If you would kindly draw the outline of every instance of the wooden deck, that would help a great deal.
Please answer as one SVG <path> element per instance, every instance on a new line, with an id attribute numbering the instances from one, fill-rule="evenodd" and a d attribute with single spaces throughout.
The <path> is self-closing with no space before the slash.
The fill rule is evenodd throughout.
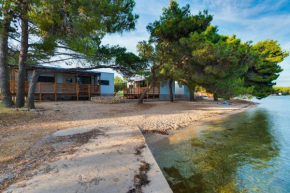
<path id="1" fill-rule="evenodd" d="M 132 99 L 136 98 L 135 99 L 140 97 L 140 96 L 147 87 L 138 87 L 136 88 L 130 88 L 124 89 L 124 97 L 128 99 Z M 150 89 L 148 93 L 145 96 L 145 98 L 154 98 L 152 99 L 156 98 L 159 98 L 159 93 L 160 95 L 159 88 L 157 87 L 153 87 L 155 88 Z"/>
<path id="2" fill-rule="evenodd" d="M 70 83 L 66 83 L 44 82 L 38 82 L 37 85 L 35 93 L 35 98 L 39 100 L 41 100 L 45 98 L 54 98 L 55 102 L 58 98 L 65 97 L 69 97 L 73 98 L 75 97 L 78 101 L 79 99 L 80 98 L 89 98 L 92 96 L 99 96 L 100 94 L 100 85 L 86 84 Z M 17 82 L 15 81 L 10 81 L 10 88 L 12 96 L 16 97 L 17 89 Z M 27 97 L 29 85 L 29 81 L 25 82 L 25 93 Z"/>

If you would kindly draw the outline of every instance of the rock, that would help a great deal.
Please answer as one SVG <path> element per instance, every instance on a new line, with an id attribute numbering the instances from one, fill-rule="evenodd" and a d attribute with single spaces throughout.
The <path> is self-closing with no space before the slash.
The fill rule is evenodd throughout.
<path id="1" fill-rule="evenodd" d="M 34 112 L 38 112 L 45 111 L 44 109 L 31 109 L 30 111 Z"/>
<path id="2" fill-rule="evenodd" d="M 27 108 L 18 108 L 15 110 L 20 111 L 28 112 L 30 110 Z"/>

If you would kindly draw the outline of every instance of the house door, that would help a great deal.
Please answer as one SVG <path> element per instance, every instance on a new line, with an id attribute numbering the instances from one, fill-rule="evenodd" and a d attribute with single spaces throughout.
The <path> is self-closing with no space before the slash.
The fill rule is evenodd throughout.
<path id="1" fill-rule="evenodd" d="M 91 83 L 91 77 L 89 76 L 79 76 L 78 79 L 79 89 L 79 93 L 82 94 L 88 94 L 90 85 Z"/>
<path id="2" fill-rule="evenodd" d="M 91 84 L 91 77 L 89 76 L 79 76 L 78 79 L 78 84 Z"/>

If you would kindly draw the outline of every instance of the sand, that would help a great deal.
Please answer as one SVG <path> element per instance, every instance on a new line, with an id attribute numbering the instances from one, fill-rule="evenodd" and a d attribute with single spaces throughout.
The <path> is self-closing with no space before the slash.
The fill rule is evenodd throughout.
<path id="1" fill-rule="evenodd" d="M 252 104 L 242 101 L 233 101 L 236 105 L 220 105 L 213 101 L 205 101 L 197 102 L 181 101 L 173 103 L 167 102 L 148 102 L 141 106 L 134 103 L 116 104 L 99 104 L 87 101 L 88 102 L 57 102 L 37 103 L 37 107 L 45 110 L 33 112 L 36 118 L 24 124 L 10 123 L 1 130 L 2 134 L 6 134 L 6 139 L 2 138 L 0 142 L 1 147 L 10 147 L 6 142 L 10 140 L 22 140 L 25 145 L 17 155 L 9 155 L 9 148 L 1 158 L 6 161 L 1 163 L 0 183 L 10 170 L 15 170 L 9 182 L 5 187 L 6 192 L 123 192 L 172 192 L 149 149 L 141 132 L 146 133 L 154 133 L 159 132 L 169 134 L 190 125 L 199 124 L 199 121 L 206 118 L 210 119 L 226 113 L 230 114 L 238 110 L 245 109 Z M 41 148 L 50 152 L 46 159 L 38 159 L 37 154 L 34 154 L 35 162 L 24 165 L 20 162 L 27 158 L 26 154 L 37 145 Z M 20 178 L 13 176 L 18 172 L 17 165 L 27 169 L 21 172 Z M 100 132 L 93 137 L 87 136 L 94 130 Z M 18 148 L 19 144 L 12 144 L 14 149 Z M 59 150 L 65 149 L 64 156 Z M 79 139 L 85 136 L 89 137 L 85 140 Z M 151 166 L 143 171 L 144 166 Z M 58 139 L 64 139 L 61 144 Z M 55 148 L 50 150 L 51 145 Z M 30 142 L 25 143 L 28 138 Z M 42 145 L 38 144 L 43 141 Z"/>

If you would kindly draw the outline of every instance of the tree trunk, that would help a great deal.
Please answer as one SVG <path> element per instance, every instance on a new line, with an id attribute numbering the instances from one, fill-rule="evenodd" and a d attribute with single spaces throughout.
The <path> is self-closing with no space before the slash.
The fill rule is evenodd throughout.
<path id="1" fill-rule="evenodd" d="M 23 107 L 25 104 L 25 84 L 26 70 L 26 66 L 28 51 L 28 20 L 27 15 L 28 7 L 27 2 L 28 1 L 24 0 L 21 5 L 23 12 L 21 15 L 21 44 L 18 64 L 19 68 L 17 86 L 16 105 L 18 107 Z"/>
<path id="2" fill-rule="evenodd" d="M 155 80 L 156 82 L 155 78 L 156 80 L 155 74 L 152 79 L 148 88 L 146 88 L 140 96 L 138 102 L 138 104 L 143 104 L 143 101 L 147 93 L 151 89 L 155 86 Z"/>
<path id="3" fill-rule="evenodd" d="M 143 104 L 144 98 L 147 93 L 148 91 L 149 93 L 149 90 L 155 86 L 156 79 L 155 70 L 156 70 L 162 66 L 163 62 L 163 56 L 162 56 L 160 61 L 158 65 L 151 68 L 152 78 L 151 82 L 148 88 L 146 88 L 140 96 L 138 102 L 138 104 Z M 162 55 L 164 54 L 162 51 Z"/>
<path id="4" fill-rule="evenodd" d="M 218 101 L 218 97 L 217 93 L 214 93 L 214 101 Z"/>
<path id="5" fill-rule="evenodd" d="M 173 102 L 173 92 L 172 85 L 173 81 L 170 77 L 169 82 L 169 92 L 170 98 L 170 102 Z"/>
<path id="6" fill-rule="evenodd" d="M 195 99 L 194 93 L 190 92 L 190 101 L 194 101 Z"/>
<path id="7" fill-rule="evenodd" d="M 40 73 L 36 70 L 34 70 L 31 78 L 31 83 L 30 81 L 29 87 L 27 101 L 27 108 L 31 109 L 35 109 L 34 100 L 34 96 L 38 80 Z"/>
<path id="8" fill-rule="evenodd" d="M 7 17 L 7 11 L 6 13 L 4 9 L 3 12 L 4 16 L 0 32 L 0 86 L 2 98 L 2 103 L 3 103 L 5 107 L 10 108 L 14 106 L 10 90 L 9 73 L 7 57 L 8 53 L 8 36 L 10 24 L 11 21 L 9 17 Z"/>

